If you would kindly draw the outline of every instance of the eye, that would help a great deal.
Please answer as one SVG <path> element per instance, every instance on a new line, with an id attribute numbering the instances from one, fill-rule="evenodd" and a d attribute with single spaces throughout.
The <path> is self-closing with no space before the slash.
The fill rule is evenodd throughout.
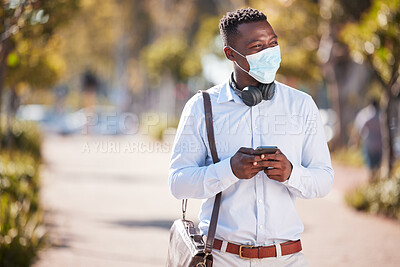
<path id="1" fill-rule="evenodd" d="M 274 41 L 269 44 L 275 46 L 278 45 L 278 42 L 276 41 Z"/>
<path id="2" fill-rule="evenodd" d="M 257 45 L 254 45 L 250 48 L 262 48 L 262 44 L 255 44 Z"/>

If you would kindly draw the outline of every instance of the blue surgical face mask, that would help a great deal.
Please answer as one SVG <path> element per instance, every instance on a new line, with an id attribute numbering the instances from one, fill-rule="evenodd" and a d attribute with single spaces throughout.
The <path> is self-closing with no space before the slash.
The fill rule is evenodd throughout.
<path id="1" fill-rule="evenodd" d="M 230 48 L 243 57 L 247 59 L 250 67 L 250 71 L 247 71 L 240 66 L 235 60 L 237 66 L 258 81 L 265 84 L 272 83 L 275 79 L 276 73 L 280 66 L 281 58 L 280 48 L 278 44 L 276 46 L 269 48 L 264 49 L 254 54 L 244 56 L 240 53 L 231 47 Z"/>

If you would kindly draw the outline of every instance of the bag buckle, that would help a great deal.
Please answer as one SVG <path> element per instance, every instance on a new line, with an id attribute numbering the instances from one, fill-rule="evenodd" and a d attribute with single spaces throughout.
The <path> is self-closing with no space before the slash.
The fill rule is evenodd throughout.
<path id="1" fill-rule="evenodd" d="M 243 252 L 243 248 L 248 248 L 250 249 L 256 247 L 253 245 L 240 245 L 239 250 L 239 255 L 241 259 L 250 259 L 252 258 L 244 257 L 242 254 Z"/>

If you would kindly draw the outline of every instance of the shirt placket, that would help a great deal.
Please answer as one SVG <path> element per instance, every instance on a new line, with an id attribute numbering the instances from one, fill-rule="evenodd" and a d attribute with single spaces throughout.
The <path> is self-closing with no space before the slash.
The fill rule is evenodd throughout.
<path id="1" fill-rule="evenodd" d="M 258 246 L 264 244 L 266 228 L 265 229 L 266 223 L 265 217 L 264 188 L 263 176 L 260 171 L 254 178 L 255 179 L 256 203 L 256 219 L 257 223 L 256 228 L 256 245 Z M 261 141 L 262 137 L 261 130 L 260 110 L 260 106 L 253 106 L 252 109 L 252 143 L 254 149 L 258 146 L 263 145 Z"/>

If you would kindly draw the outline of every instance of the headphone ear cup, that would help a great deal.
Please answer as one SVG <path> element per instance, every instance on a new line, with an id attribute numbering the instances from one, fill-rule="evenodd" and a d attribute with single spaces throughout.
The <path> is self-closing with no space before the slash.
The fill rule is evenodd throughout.
<path id="1" fill-rule="evenodd" d="M 242 90 L 241 95 L 243 102 L 248 106 L 254 106 L 261 102 L 263 98 L 263 96 L 261 90 L 254 86 L 250 86 L 246 87 Z"/>
<path id="2" fill-rule="evenodd" d="M 275 93 L 275 83 L 273 82 L 269 84 L 263 84 L 261 85 L 262 99 L 267 100 L 271 100 L 273 97 Z"/>

